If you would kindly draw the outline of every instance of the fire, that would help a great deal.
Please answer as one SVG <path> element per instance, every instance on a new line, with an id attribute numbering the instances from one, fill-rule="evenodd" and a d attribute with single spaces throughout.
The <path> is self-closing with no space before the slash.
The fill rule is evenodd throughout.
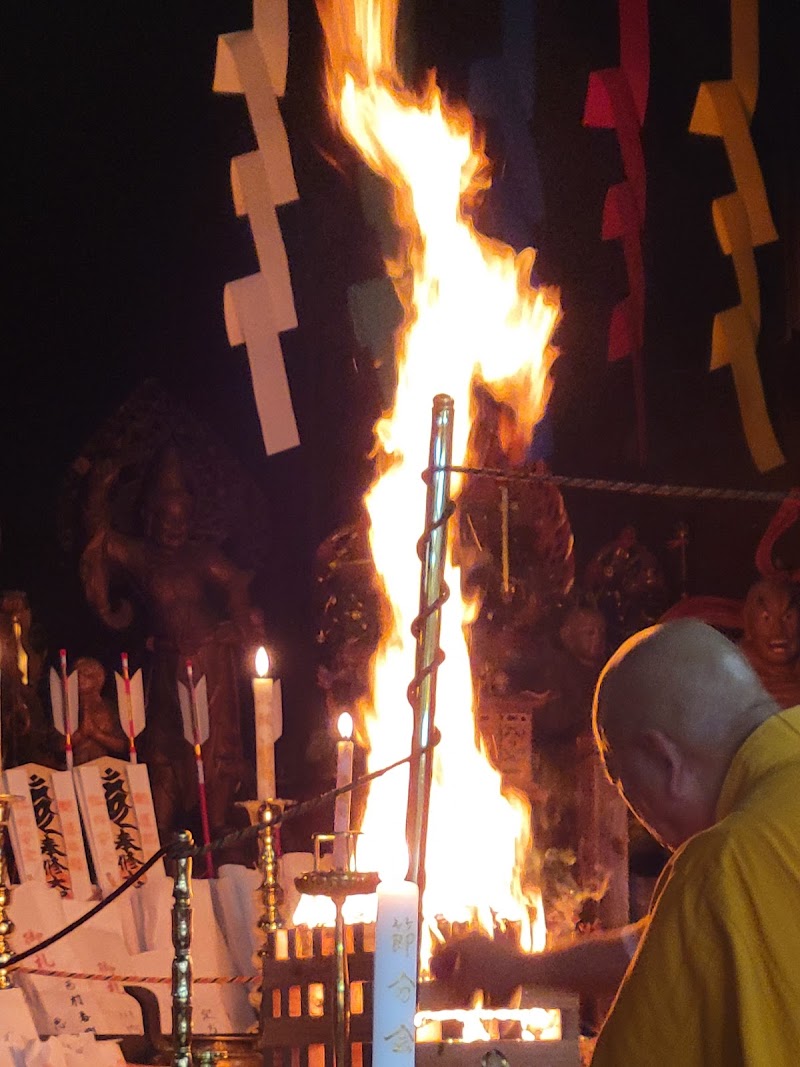
<path id="1" fill-rule="evenodd" d="M 519 253 L 476 232 L 468 208 L 488 185 L 488 165 L 467 111 L 446 104 L 432 75 L 420 95 L 405 88 L 397 70 L 394 39 L 398 0 L 318 0 L 326 40 L 328 105 L 343 133 L 372 169 L 391 183 L 395 220 L 403 235 L 402 262 L 386 264 L 405 308 L 405 323 L 397 342 L 397 390 L 393 410 L 376 424 L 376 438 L 384 457 L 381 475 L 367 495 L 372 555 L 392 609 L 393 629 L 376 657 L 372 714 L 368 717 L 369 769 L 384 766 L 410 750 L 413 718 L 405 694 L 414 670 L 414 644 L 409 631 L 418 608 L 419 566 L 415 550 L 424 514 L 424 488 L 419 475 L 426 467 L 432 397 L 443 392 L 455 401 L 454 464 L 466 462 L 472 385 L 481 381 L 497 399 L 513 405 L 519 437 L 527 440 L 546 403 L 549 371 L 554 355 L 549 342 L 560 312 L 554 294 L 530 287 L 534 250 Z M 436 753 L 427 846 L 425 916 L 472 922 L 492 930 L 492 912 L 529 930 L 529 905 L 520 883 L 521 864 L 529 844 L 529 810 L 522 798 L 504 795 L 499 775 L 476 744 L 469 658 L 464 632 L 471 606 L 458 610 L 459 573 L 449 561 L 446 578 L 453 595 L 443 614 L 442 644 L 447 656 L 439 672 L 436 723 L 442 738 Z M 382 871 L 389 853 L 404 849 L 407 776 L 398 770 L 372 784 L 363 825 L 358 866 Z"/>

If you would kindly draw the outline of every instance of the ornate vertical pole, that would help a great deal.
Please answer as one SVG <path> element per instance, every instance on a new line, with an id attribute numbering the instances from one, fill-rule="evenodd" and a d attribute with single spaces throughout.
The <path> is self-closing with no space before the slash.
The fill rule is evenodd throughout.
<path id="1" fill-rule="evenodd" d="M 0 794 L 0 990 L 9 988 L 14 984 L 5 966 L 13 955 L 10 944 L 9 939 L 14 929 L 14 925 L 8 916 L 7 911 L 10 902 L 11 890 L 6 884 L 5 844 L 7 828 L 11 807 L 16 797 L 6 794 Z"/>
<path id="2" fill-rule="evenodd" d="M 429 800 L 432 774 L 433 754 L 429 747 L 433 737 L 436 691 L 436 676 L 440 658 L 441 607 L 448 595 L 444 574 L 447 551 L 447 525 L 450 512 L 450 472 L 442 469 L 452 463 L 453 416 L 454 408 L 452 397 L 437 395 L 434 399 L 427 482 L 425 525 L 421 550 L 420 612 L 415 625 L 416 647 L 415 673 L 411 693 L 414 715 L 414 729 L 410 769 L 407 824 L 407 836 L 410 854 L 409 879 L 419 884 L 422 897 Z"/>
<path id="3" fill-rule="evenodd" d="M 283 924 L 280 915 L 280 906 L 284 897 L 279 882 L 278 859 L 275 844 L 275 824 L 281 813 L 281 805 L 272 801 L 266 801 L 259 806 L 258 821 L 263 827 L 258 836 L 259 849 L 258 866 L 261 876 L 259 888 L 264 909 L 258 925 L 264 936 L 264 944 L 259 951 L 260 956 L 269 951 L 270 939 L 269 935 L 282 928 Z"/>
<path id="4" fill-rule="evenodd" d="M 172 1040 L 173 1044 L 172 1067 L 193 1067 L 192 1042 L 192 967 L 190 954 L 192 931 L 191 879 L 192 875 L 192 857 L 185 853 L 193 847 L 193 839 L 190 832 L 185 830 L 178 833 L 175 840 L 178 852 L 173 885 L 172 938 L 174 953 L 172 968 Z"/>
<path id="5" fill-rule="evenodd" d="M 335 978 L 334 1001 L 334 1067 L 350 1067 L 350 1024 L 351 1020 L 349 974 L 346 934 L 346 928 L 343 917 L 343 906 L 345 897 L 336 893 L 333 897 L 336 911 L 335 926 Z"/>

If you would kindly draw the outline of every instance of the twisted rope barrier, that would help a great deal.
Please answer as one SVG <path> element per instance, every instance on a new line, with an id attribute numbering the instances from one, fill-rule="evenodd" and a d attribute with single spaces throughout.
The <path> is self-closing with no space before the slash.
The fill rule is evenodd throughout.
<path id="1" fill-rule="evenodd" d="M 661 484 L 561 475 L 522 469 L 512 470 L 451 465 L 433 468 L 433 471 L 445 471 L 455 474 L 489 478 L 504 482 L 539 482 L 552 484 L 560 487 L 600 491 L 638 496 L 650 496 L 660 498 L 687 498 L 703 500 L 717 500 L 749 502 L 780 503 L 797 490 L 755 490 Z"/>
<path id="2" fill-rule="evenodd" d="M 141 976 L 119 975 L 112 973 L 95 973 L 68 971 L 40 968 L 19 967 L 18 972 L 35 976 L 50 977 L 68 980 L 113 982 L 121 984 L 170 984 L 172 980 L 171 976 L 145 977 Z M 255 974 L 248 976 L 193 976 L 193 984 L 230 984 L 241 985 L 250 983 L 261 978 L 260 974 Z"/>

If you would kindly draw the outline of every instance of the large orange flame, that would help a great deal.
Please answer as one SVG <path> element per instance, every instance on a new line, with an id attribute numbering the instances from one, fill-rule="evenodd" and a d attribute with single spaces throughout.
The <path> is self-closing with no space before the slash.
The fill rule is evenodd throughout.
<path id="1" fill-rule="evenodd" d="M 467 111 L 446 105 L 432 76 L 423 92 L 415 94 L 401 83 L 395 55 L 396 0 L 318 0 L 326 40 L 328 104 L 335 121 L 372 170 L 391 183 L 395 220 L 403 235 L 402 263 L 387 264 L 406 312 L 397 347 L 397 390 L 393 410 L 378 422 L 375 433 L 384 456 L 383 473 L 367 495 L 372 553 L 392 608 L 392 630 L 376 657 L 373 710 L 367 723 L 371 769 L 388 764 L 410 749 L 413 722 L 405 691 L 414 671 L 414 645 L 409 630 L 418 608 L 419 566 L 415 550 L 424 515 L 424 487 L 419 476 L 427 464 L 431 401 L 438 392 L 453 396 L 455 406 L 454 464 L 466 462 L 471 392 L 476 380 L 515 409 L 518 432 L 528 439 L 546 403 L 549 370 L 554 354 L 548 345 L 560 312 L 555 295 L 530 287 L 533 249 L 517 255 L 512 248 L 478 234 L 467 212 L 476 194 L 488 185 L 488 166 Z M 443 613 L 442 645 L 447 655 L 439 674 L 436 723 L 443 736 L 435 757 L 428 837 L 424 915 L 458 921 L 477 919 L 491 930 L 491 911 L 509 920 L 527 920 L 529 903 L 520 885 L 520 870 L 529 841 L 529 809 L 522 799 L 502 793 L 500 776 L 476 744 L 469 658 L 464 632 L 471 608 L 458 612 L 459 573 L 449 560 L 446 577 L 454 596 Z M 373 784 L 363 822 L 359 866 L 382 870 L 404 849 L 407 776 L 398 770 Z"/>

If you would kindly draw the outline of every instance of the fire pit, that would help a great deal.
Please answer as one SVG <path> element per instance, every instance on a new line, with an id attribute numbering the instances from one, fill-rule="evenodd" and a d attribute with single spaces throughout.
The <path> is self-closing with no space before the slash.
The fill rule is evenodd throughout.
<path id="1" fill-rule="evenodd" d="M 522 989 L 516 1008 L 451 1008 L 443 1002 L 442 988 L 436 983 L 421 982 L 419 988 L 415 1061 L 418 1067 L 481 1064 L 488 1052 L 496 1052 L 513 1067 L 580 1067 L 577 998 L 564 992 L 533 987 Z M 334 1021 L 336 1013 L 336 946 L 333 928 L 325 927 L 298 927 L 269 933 L 263 964 L 260 1040 L 266 1067 L 331 1067 L 334 1061 Z M 372 1034 L 372 984 L 375 925 L 360 923 L 346 926 L 346 941 L 350 986 L 350 1061 L 353 1067 L 370 1067 Z"/>

